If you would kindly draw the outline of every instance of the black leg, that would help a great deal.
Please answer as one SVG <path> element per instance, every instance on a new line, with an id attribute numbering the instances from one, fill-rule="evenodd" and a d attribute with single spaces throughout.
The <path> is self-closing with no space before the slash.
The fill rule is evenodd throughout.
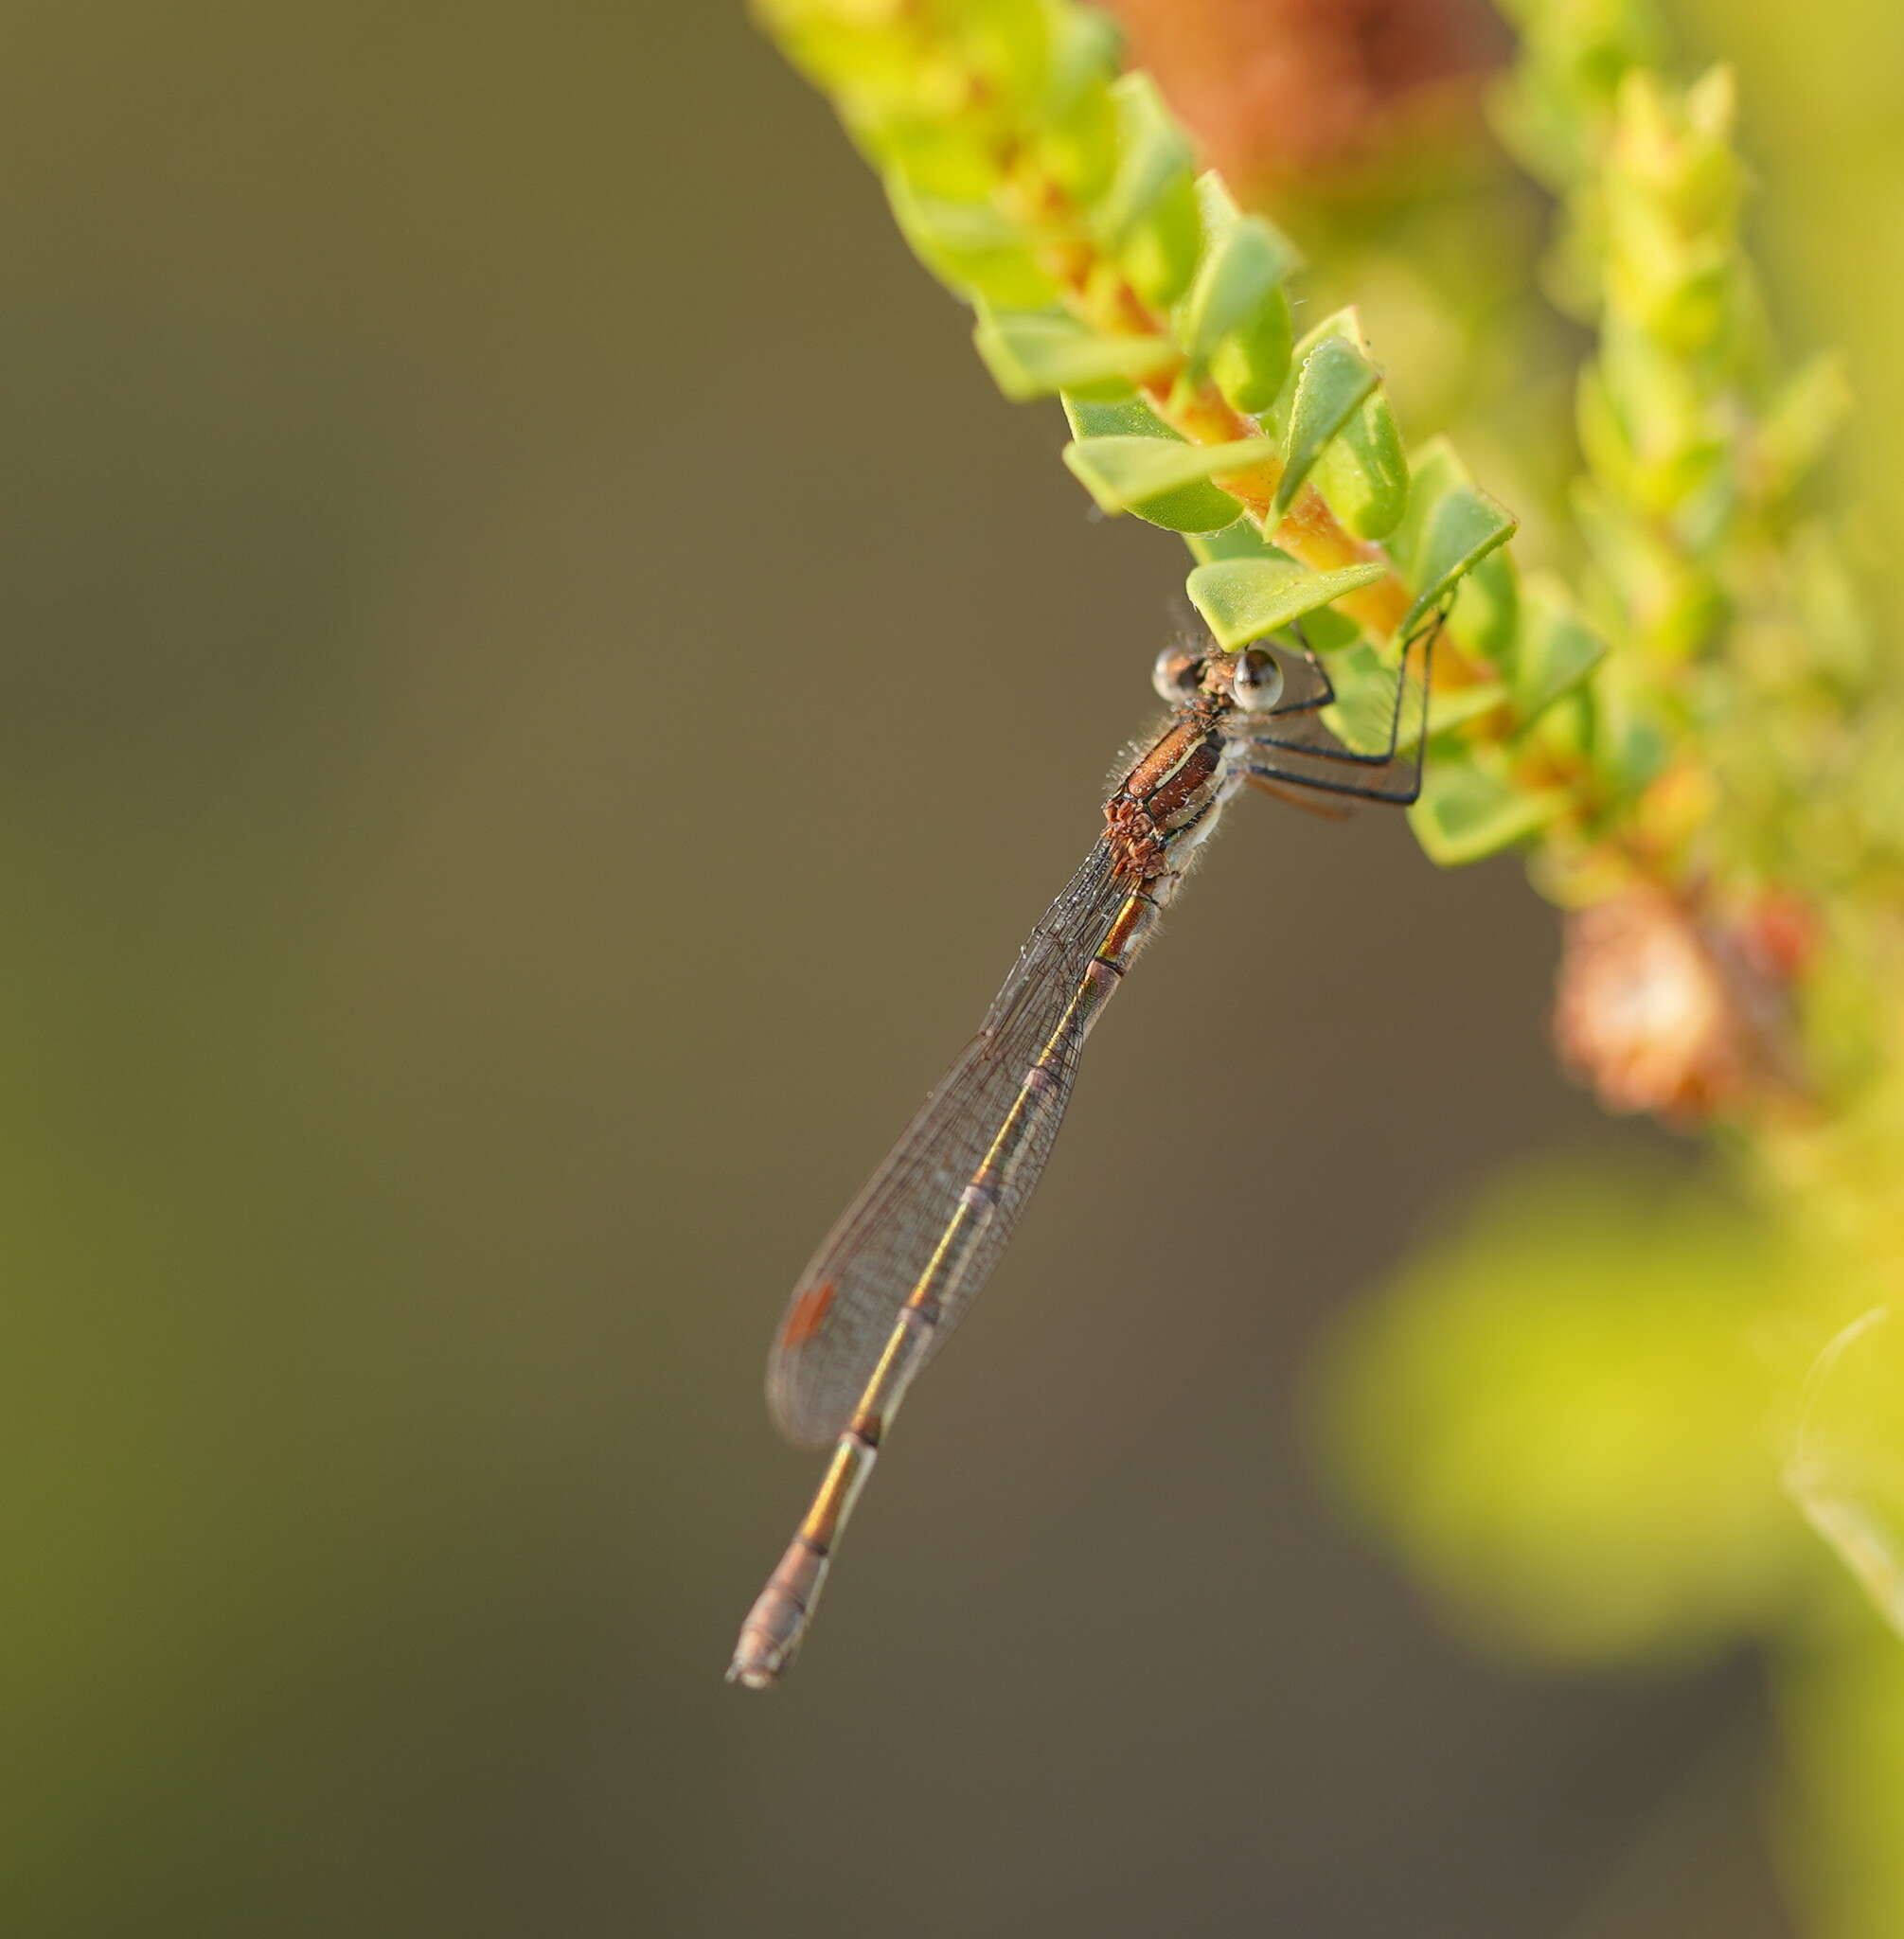
<path id="1" fill-rule="evenodd" d="M 1445 607 L 1404 643 L 1398 672 L 1396 704 L 1390 722 L 1386 751 L 1378 754 L 1361 755 L 1345 749 L 1315 746 L 1267 735 L 1251 736 L 1252 748 L 1278 749 L 1315 759 L 1373 769 L 1391 767 L 1397 759 L 1409 688 L 1409 670 L 1416 645 L 1422 648 L 1420 719 L 1412 768 L 1404 784 L 1395 787 L 1306 774 L 1266 761 L 1253 762 L 1246 772 L 1253 781 L 1278 783 L 1374 801 L 1408 805 L 1420 797 L 1433 646 L 1447 615 Z M 1312 712 L 1333 702 L 1334 687 L 1305 644 L 1305 653 L 1324 683 L 1327 697 L 1268 710 L 1273 713 Z"/>
<path id="2" fill-rule="evenodd" d="M 1419 799 L 1423 769 L 1417 757 L 1406 785 L 1397 789 L 1385 789 L 1370 784 L 1333 779 L 1323 775 L 1299 774 L 1290 769 L 1261 764 L 1253 765 L 1245 772 L 1252 782 L 1298 787 L 1373 802 L 1408 806 Z"/>

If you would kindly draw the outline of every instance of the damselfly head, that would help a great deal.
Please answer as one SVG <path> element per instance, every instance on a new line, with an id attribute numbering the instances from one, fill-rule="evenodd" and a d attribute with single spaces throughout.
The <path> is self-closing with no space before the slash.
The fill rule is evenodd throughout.
<path id="1" fill-rule="evenodd" d="M 1160 697 L 1173 706 L 1183 706 L 1196 700 L 1201 690 L 1206 663 L 1204 655 L 1187 648 L 1174 646 L 1165 648 L 1158 656 L 1153 670 L 1153 685 Z"/>
<path id="2" fill-rule="evenodd" d="M 1258 711 L 1272 707 L 1280 699 L 1284 685 L 1284 674 L 1280 664 L 1272 653 L 1260 648 L 1249 648 L 1237 656 L 1232 678 L 1232 696 L 1236 706 L 1248 711 Z"/>

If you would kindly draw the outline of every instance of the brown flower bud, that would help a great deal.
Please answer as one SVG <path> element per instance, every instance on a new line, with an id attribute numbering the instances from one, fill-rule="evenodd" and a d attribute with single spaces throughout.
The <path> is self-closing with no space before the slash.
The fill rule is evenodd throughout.
<path id="1" fill-rule="evenodd" d="M 1479 76 L 1501 62 L 1504 43 L 1498 20 L 1475 0 L 1110 0 L 1129 34 L 1132 62 L 1149 70 L 1209 159 L 1237 184 L 1325 174 L 1367 162 L 1419 119 L 1423 106 L 1459 97 L 1470 120 L 1478 117 Z"/>
<path id="2" fill-rule="evenodd" d="M 1559 1056 L 1611 1112 L 1653 1113 L 1685 1126 L 1717 1114 L 1739 1114 L 1773 1095 L 1788 1096 L 1800 1088 L 1791 1040 L 1790 957 L 1776 959 L 1750 924 L 1732 934 L 1663 892 L 1638 889 L 1568 915 L 1554 1021 Z"/>

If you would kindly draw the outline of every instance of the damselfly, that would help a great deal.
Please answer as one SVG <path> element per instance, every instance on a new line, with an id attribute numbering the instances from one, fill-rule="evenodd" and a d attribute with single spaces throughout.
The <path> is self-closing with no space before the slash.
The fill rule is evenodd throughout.
<path id="1" fill-rule="evenodd" d="M 1313 717 L 1335 702 L 1331 684 L 1305 645 L 1306 693 L 1286 700 L 1283 663 L 1273 650 L 1165 649 L 1153 679 L 1171 714 L 1109 797 L 1103 835 L 1029 936 L 980 1029 L 818 1250 L 795 1287 L 770 1356 L 767 1388 L 774 1421 L 796 1446 L 835 1448 L 811 1509 L 743 1624 L 728 1678 L 753 1688 L 769 1686 L 790 1663 L 816 1604 L 835 1547 L 904 1393 L 959 1320 L 995 1266 L 1054 1146 L 1086 1036 L 1238 788 L 1251 784 L 1278 794 L 1283 784 L 1404 803 L 1419 794 L 1431 652 L 1440 616 L 1403 645 L 1384 748 L 1361 753 L 1291 738 L 1298 716 Z M 1357 779 L 1305 771 L 1277 753 L 1382 772 Z M 1401 732 L 1410 692 L 1419 696 L 1412 733 Z M 1386 785 L 1411 745 L 1414 758 L 1395 786 Z M 1415 646 L 1420 645 L 1420 678 L 1410 680 Z"/>

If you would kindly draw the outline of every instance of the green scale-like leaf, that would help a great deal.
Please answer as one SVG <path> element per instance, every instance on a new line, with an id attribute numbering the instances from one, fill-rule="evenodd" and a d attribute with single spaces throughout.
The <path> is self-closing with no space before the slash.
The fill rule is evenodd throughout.
<path id="1" fill-rule="evenodd" d="M 1508 665 L 1516 650 L 1522 613 L 1519 575 L 1510 553 L 1503 546 L 1479 559 L 1460 581 L 1449 626 L 1464 649 L 1497 667 Z"/>
<path id="2" fill-rule="evenodd" d="M 1106 512 L 1132 512 L 1153 524 L 1183 531 L 1212 531 L 1234 522 L 1238 502 L 1209 482 L 1217 473 L 1237 474 L 1275 460 L 1274 441 L 1259 437 L 1214 445 L 1173 443 L 1147 436 L 1114 436 L 1076 440 L 1064 448 L 1063 460 Z"/>
<path id="3" fill-rule="evenodd" d="M 1037 151 L 1067 192 L 1085 205 L 1095 203 L 1105 192 L 1114 173 L 1118 156 L 1118 118 L 1114 89 L 1120 36 L 1113 21 L 1093 9 L 1067 9 L 1059 13 L 1043 112 L 1038 131 Z"/>
<path id="4" fill-rule="evenodd" d="M 960 296 L 977 295 L 1005 309 L 1036 310 L 1055 305 L 1059 292 L 1040 264 L 1024 232 L 989 203 L 951 199 L 919 192 L 903 173 L 892 169 L 884 179 L 895 220 L 915 254 L 939 280 Z"/>
<path id="5" fill-rule="evenodd" d="M 1291 556 L 1267 541 L 1248 516 L 1219 531 L 1185 536 L 1186 545 L 1201 565 L 1236 560 L 1273 562 L 1281 567 L 1302 569 Z M 1301 614 L 1307 644 L 1318 653 L 1338 653 L 1362 637 L 1363 629 L 1357 620 L 1326 605 L 1315 605 Z M 1234 626 L 1238 628 L 1249 625 L 1249 586 L 1240 579 L 1215 596 L 1234 604 Z M 1264 582 L 1262 612 L 1272 611 L 1276 596 Z M 1328 596 L 1333 598 L 1357 588 L 1342 578 Z M 1368 570 L 1368 567 L 1343 569 L 1346 575 Z M 1267 631 L 1284 622 L 1275 620 Z"/>
<path id="6" fill-rule="evenodd" d="M 1426 524 L 1423 545 L 1412 576 L 1416 596 L 1402 623 L 1405 631 L 1435 605 L 1445 594 L 1488 552 L 1507 541 L 1518 524 L 1492 497 L 1473 488 L 1461 488 L 1437 503 Z"/>
<path id="7" fill-rule="evenodd" d="M 1189 576 L 1186 591 L 1219 645 L 1230 651 L 1269 634 L 1341 596 L 1382 578 L 1385 568 L 1377 563 L 1318 573 L 1282 557 L 1219 558 L 1197 567 Z"/>
<path id="8" fill-rule="evenodd" d="M 1323 714 L 1324 724 L 1351 751 L 1367 755 L 1387 750 L 1392 733 L 1396 733 L 1395 753 L 1405 756 L 1415 748 L 1418 736 L 1418 682 L 1424 662 L 1419 648 L 1412 657 L 1410 669 L 1413 693 L 1403 697 L 1403 711 L 1397 723 L 1397 668 L 1383 652 L 1362 639 L 1331 663 L 1340 699 Z M 1508 696 L 1504 683 L 1488 681 L 1467 686 L 1432 692 L 1429 698 L 1428 735 L 1431 746 L 1430 762 L 1437 761 L 1450 745 L 1445 738 L 1460 727 L 1501 705 Z"/>
<path id="9" fill-rule="evenodd" d="M 1457 752 L 1427 763 L 1421 798 L 1409 811 L 1410 822 L 1424 851 L 1439 865 L 1455 866 L 1478 861 L 1526 838 L 1568 809 L 1571 798 L 1561 791 L 1530 791 L 1490 764 Z"/>
<path id="10" fill-rule="evenodd" d="M 1310 480 L 1341 523 L 1361 539 L 1381 540 L 1394 530 L 1405 512 L 1410 491 L 1410 470 L 1401 438 L 1384 391 L 1378 387 L 1358 406 L 1317 458 Z"/>
<path id="11" fill-rule="evenodd" d="M 1290 556 L 1269 543 L 1246 515 L 1231 525 L 1217 531 L 1185 535 L 1186 545 L 1200 564 L 1220 560 L 1244 559 L 1287 560 Z"/>
<path id="12" fill-rule="evenodd" d="M 1405 753 L 1415 744 L 1415 700 L 1406 698 L 1403 719 L 1397 720 L 1397 668 L 1386 662 L 1379 649 L 1366 639 L 1360 639 L 1331 661 L 1331 675 L 1339 698 L 1322 715 L 1323 724 L 1350 751 L 1367 756 L 1387 751 L 1392 732 L 1397 735 L 1396 753 Z"/>
<path id="13" fill-rule="evenodd" d="M 1592 631 L 1566 597 L 1557 581 L 1537 575 L 1531 581 L 1515 646 L 1510 684 L 1516 713 L 1522 723 L 1531 723 L 1559 699 L 1581 685 L 1606 653 L 1605 643 Z"/>
<path id="14" fill-rule="evenodd" d="M 1321 334 L 1298 362 L 1284 439 L 1284 472 L 1275 497 L 1274 511 L 1279 516 L 1288 510 L 1321 454 L 1379 383 L 1379 376 L 1358 347 L 1337 333 Z"/>
<path id="15" fill-rule="evenodd" d="M 1164 104 L 1153 81 L 1144 73 L 1129 73 L 1112 86 L 1118 116 L 1118 162 L 1111 185 L 1095 213 L 1098 235 L 1139 294 L 1149 303 L 1167 307 L 1183 294 L 1196 269 L 1203 242 L 1190 143 Z"/>
<path id="16" fill-rule="evenodd" d="M 1382 539 L 1397 525 L 1408 503 L 1411 474 L 1400 436 L 1377 370 L 1367 357 L 1353 306 L 1323 321 L 1295 348 L 1292 369 L 1271 409 L 1284 437 L 1286 467 L 1276 510 L 1286 510 L 1306 482 L 1313 484 L 1341 524 L 1360 538 Z"/>
<path id="17" fill-rule="evenodd" d="M 1405 514 L 1388 546 L 1415 597 L 1400 626 L 1403 632 L 1410 630 L 1479 561 L 1511 536 L 1518 523 L 1498 503 L 1468 481 L 1464 466 L 1443 440 L 1434 439 L 1418 454 Z"/>
<path id="18" fill-rule="evenodd" d="M 1211 172 L 1198 181 L 1198 196 L 1209 244 L 1175 319 L 1175 332 L 1196 369 L 1206 369 L 1232 408 L 1253 414 L 1268 410 L 1278 397 L 1289 370 L 1292 335 L 1289 298 L 1282 284 L 1296 259 L 1294 249 L 1263 218 L 1239 216 L 1219 177 Z"/>
<path id="19" fill-rule="evenodd" d="M 1167 441 L 1185 442 L 1181 434 L 1155 413 L 1145 400 L 1131 394 L 1109 400 L 1066 393 L 1061 400 L 1073 435 L 1080 439 L 1112 436 L 1142 436 Z"/>
<path id="20" fill-rule="evenodd" d="M 1504 682 L 1487 680 L 1466 686 L 1434 692 L 1430 698 L 1429 733 L 1431 742 L 1493 711 L 1508 699 L 1508 691 Z"/>
<path id="21" fill-rule="evenodd" d="M 1088 397 L 1095 391 L 1114 398 L 1128 393 L 1130 382 L 1158 373 L 1175 361 L 1177 353 L 1169 343 L 1156 336 L 1100 336 L 1062 311 L 1001 311 L 981 303 L 973 338 L 978 352 L 1004 395 L 1020 401 L 1069 390 Z"/>
<path id="22" fill-rule="evenodd" d="M 1237 447 L 1193 446 L 1137 398 L 1094 399 L 1066 391 L 1061 401 L 1077 441 L 1064 450 L 1065 461 L 1106 511 L 1130 511 L 1150 523 L 1183 533 L 1216 532 L 1235 525 L 1241 509 L 1237 500 L 1208 481 L 1212 471 L 1203 454 L 1219 450 L 1215 470 L 1237 471 L 1248 468 L 1235 457 Z M 1261 458 L 1274 454 L 1267 440 L 1249 440 L 1246 447 Z M 1149 494 L 1131 501 L 1125 496 L 1133 486 Z M 1148 452 L 1137 447 L 1147 442 L 1158 448 Z"/>

